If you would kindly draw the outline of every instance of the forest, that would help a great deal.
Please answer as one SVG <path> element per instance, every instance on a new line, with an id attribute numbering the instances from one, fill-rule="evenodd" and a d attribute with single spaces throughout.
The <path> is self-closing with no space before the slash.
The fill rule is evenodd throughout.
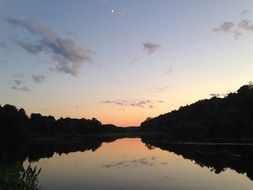
<path id="1" fill-rule="evenodd" d="M 214 97 L 198 101 L 190 105 L 183 106 L 176 110 L 166 113 L 154 118 L 149 118 L 140 124 L 142 125 L 137 128 L 125 127 L 118 127 L 112 124 L 103 124 L 95 118 L 89 119 L 62 118 L 56 119 L 52 116 L 43 116 L 38 113 L 32 113 L 29 117 L 23 108 L 19 109 L 12 105 L 7 104 L 3 106 L 0 105 L 0 136 L 3 141 L 17 141 L 44 137 L 44 139 L 52 137 L 64 137 L 63 141 L 70 140 L 78 137 L 78 135 L 88 135 L 95 134 L 99 136 L 103 134 L 114 133 L 122 134 L 127 133 L 132 135 L 147 134 L 150 136 L 155 136 L 161 134 L 172 140 L 191 140 L 228 139 L 236 140 L 237 139 L 249 139 L 253 138 L 253 85 L 250 83 L 241 87 L 235 93 L 230 93 L 223 98 Z"/>
<path id="2" fill-rule="evenodd" d="M 168 138 L 190 140 L 213 139 L 232 139 L 253 138 L 253 86 L 251 82 L 247 85 L 244 85 L 238 89 L 236 93 L 230 93 L 223 98 L 213 97 L 210 99 L 206 99 L 198 101 L 190 105 L 183 106 L 176 110 L 158 116 L 154 118 L 149 118 L 145 121 L 141 123 L 141 129 L 145 131 L 152 131 L 161 132 L 167 135 Z"/>
<path id="3" fill-rule="evenodd" d="M 83 119 L 69 118 L 64 118 L 56 119 L 52 116 L 43 116 L 38 113 L 32 113 L 29 117 L 23 108 L 19 109 L 12 105 L 7 104 L 0 107 L 0 136 L 2 141 L 12 141 L 28 140 L 42 137 L 46 138 L 55 137 L 64 137 L 69 139 L 62 139 L 65 140 L 70 140 L 71 137 L 75 138 L 78 135 L 82 135 L 99 134 L 109 132 L 118 132 L 122 131 L 122 128 L 109 124 L 104 125 L 99 121 L 95 118 L 89 119 L 81 118 Z"/>

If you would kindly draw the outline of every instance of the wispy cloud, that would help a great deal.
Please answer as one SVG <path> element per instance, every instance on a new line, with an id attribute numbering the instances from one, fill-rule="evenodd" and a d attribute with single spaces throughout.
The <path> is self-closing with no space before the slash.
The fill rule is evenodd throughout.
<path id="1" fill-rule="evenodd" d="M 116 9 L 112 9 L 111 12 L 113 15 L 120 16 L 125 16 L 126 15 L 126 11 L 124 10 Z"/>
<path id="2" fill-rule="evenodd" d="M 223 23 L 219 26 L 214 29 L 214 31 L 219 32 L 232 32 L 234 30 L 235 26 L 236 25 L 232 22 L 225 22 Z"/>
<path id="3" fill-rule="evenodd" d="M 133 100 L 129 99 L 131 100 L 108 100 L 102 101 L 102 103 L 107 104 L 119 106 L 137 107 L 142 108 L 149 107 L 147 108 L 152 108 L 155 106 L 153 105 L 159 103 L 163 103 L 163 101 L 161 100 L 156 101 L 152 100 L 137 100 L 131 99 Z"/>
<path id="4" fill-rule="evenodd" d="M 228 93 L 210 93 L 209 96 L 214 97 L 218 97 L 216 98 L 220 97 L 224 97 L 228 95 Z"/>
<path id="5" fill-rule="evenodd" d="M 253 25 L 251 21 L 246 19 L 241 20 L 238 24 L 238 27 L 242 29 L 247 30 L 253 32 Z"/>
<path id="6" fill-rule="evenodd" d="M 229 21 L 224 22 L 217 27 L 212 30 L 216 32 L 221 32 L 229 34 L 232 34 L 236 39 L 241 36 L 245 34 L 247 32 L 253 32 L 253 25 L 252 21 L 251 21 L 247 19 L 242 19 L 237 23 Z"/>
<path id="7" fill-rule="evenodd" d="M 31 91 L 28 87 L 24 86 L 24 82 L 25 76 L 21 74 L 16 74 L 12 77 L 15 78 L 10 82 L 11 86 L 12 91 L 13 90 L 22 91 L 29 92 Z"/>
<path id="8" fill-rule="evenodd" d="M 102 103 L 109 104 L 118 105 L 122 106 L 125 105 L 125 101 L 123 100 L 104 100 L 106 101 L 102 101 Z"/>
<path id="9" fill-rule="evenodd" d="M 28 52 L 32 54 L 45 53 L 56 65 L 56 70 L 65 73 L 70 74 L 74 76 L 77 76 L 82 63 L 92 63 L 92 52 L 90 49 L 83 46 L 75 39 L 71 37 L 67 38 L 62 37 L 52 28 L 46 25 L 40 23 L 36 21 L 23 18 L 21 19 L 16 18 L 2 17 L 4 21 L 13 26 L 23 27 L 33 35 L 37 39 L 33 41 L 29 40 L 29 41 L 12 37 L 12 41 L 18 46 L 24 49 Z"/>
<path id="10" fill-rule="evenodd" d="M 13 82 L 13 84 L 17 86 L 19 86 L 24 82 L 21 80 L 15 79 L 11 81 Z"/>
<path id="11" fill-rule="evenodd" d="M 240 13 L 243 15 L 247 14 L 251 12 L 251 10 L 247 9 L 244 10 Z"/>
<path id="12" fill-rule="evenodd" d="M 14 90 L 23 91 L 30 92 L 31 90 L 27 87 L 22 87 L 12 86 L 11 89 Z"/>
<path id="13" fill-rule="evenodd" d="M 159 50 L 162 46 L 162 45 L 149 42 L 145 42 L 147 43 L 143 43 L 143 49 L 149 56 L 153 54 Z"/>
<path id="14" fill-rule="evenodd" d="M 39 83 L 41 83 L 45 81 L 46 79 L 47 78 L 43 75 L 39 74 L 37 75 L 32 75 L 32 78 L 34 82 L 38 84 Z"/>

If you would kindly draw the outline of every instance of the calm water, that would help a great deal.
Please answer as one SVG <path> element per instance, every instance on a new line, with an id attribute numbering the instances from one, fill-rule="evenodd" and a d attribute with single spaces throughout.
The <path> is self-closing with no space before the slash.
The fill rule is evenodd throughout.
<path id="1" fill-rule="evenodd" d="M 90 150 L 83 152 L 76 152 L 60 155 L 55 153 L 52 157 L 39 159 L 37 162 L 33 162 L 32 165 L 41 168 L 41 172 L 38 177 L 41 188 L 46 190 L 65 189 L 80 189 L 97 190 L 101 189 L 120 190 L 157 190 L 161 189 L 190 190 L 188 189 L 201 190 L 208 189 L 212 190 L 217 189 L 234 189 L 253 190 L 253 181 L 244 174 L 240 174 L 229 168 L 218 174 L 209 170 L 210 168 L 196 164 L 194 160 L 185 159 L 181 156 L 155 147 L 149 148 L 138 138 L 134 139 L 120 139 L 110 143 L 103 143 L 99 148 L 94 151 Z M 24 164 L 25 166 L 29 163 L 25 160 Z"/>

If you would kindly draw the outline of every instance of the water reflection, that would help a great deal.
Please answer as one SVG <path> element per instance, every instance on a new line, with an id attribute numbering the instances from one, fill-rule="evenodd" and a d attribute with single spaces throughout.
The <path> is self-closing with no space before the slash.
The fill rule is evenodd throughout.
<path id="1" fill-rule="evenodd" d="M 13 183 L 12 189 L 23 189 L 14 187 L 21 184 L 31 188 L 29 189 L 37 189 L 41 186 L 42 189 L 110 189 L 141 189 L 139 190 L 155 189 L 253 189 L 253 181 L 253 167 L 251 163 L 253 152 L 252 146 L 219 146 L 171 144 L 165 140 L 157 140 L 143 137 L 142 139 L 137 138 L 133 139 L 99 139 L 95 138 L 85 139 L 83 143 L 61 144 L 54 145 L 40 144 L 33 145 L 27 144 L 0 145 L 1 160 L 0 169 L 1 172 L 0 177 L 1 181 L 0 190 L 5 189 Z"/>
<path id="2" fill-rule="evenodd" d="M 21 143 L 17 143 L 7 144 L 1 143 L 0 146 L 0 190 L 4 190 L 8 189 L 19 190 L 21 189 L 32 190 L 40 189 L 38 177 L 41 171 L 41 168 L 37 169 L 37 166 L 32 167 L 31 163 L 38 161 L 43 158 L 51 158 L 56 153 L 60 155 L 64 153 L 66 154 L 69 153 L 79 151 L 85 152 L 86 150 L 90 150 L 94 151 L 101 146 L 103 141 L 106 142 L 110 142 L 115 140 L 115 138 L 107 139 L 103 139 L 97 138 L 95 139 L 91 137 L 86 139 L 81 143 L 74 143 L 54 144 L 52 145 L 40 143 L 42 144 Z M 28 164 L 24 165 L 25 160 L 28 160 Z"/>
<path id="3" fill-rule="evenodd" d="M 27 159 L 31 162 L 37 161 L 42 158 L 50 158 L 56 153 L 60 155 L 64 153 L 66 154 L 69 153 L 79 151 L 84 152 L 88 150 L 96 151 L 102 144 L 104 142 L 112 142 L 116 140 L 118 138 L 113 137 L 109 138 L 102 138 L 88 137 L 85 139 L 81 142 L 76 143 L 72 141 L 70 144 L 69 142 L 63 143 L 48 144 L 46 143 L 22 143 L 4 144 L 0 144 L 0 152 L 1 152 L 8 155 L 9 159 L 22 161 Z"/>
<path id="4" fill-rule="evenodd" d="M 27 167 L 23 167 L 23 162 L 21 161 L 16 161 L 10 160 L 7 154 L 1 154 L 0 157 L 0 189 L 3 190 L 11 189 L 16 190 L 24 189 L 27 190 L 35 190 L 40 189 L 38 178 L 39 175 L 41 171 L 41 169 L 37 169 L 37 167 L 32 167 L 30 163 Z"/>
<path id="5" fill-rule="evenodd" d="M 136 168 L 137 167 L 150 166 L 154 166 L 158 164 L 168 164 L 165 162 L 160 163 L 156 162 L 156 158 L 158 157 L 154 156 L 151 156 L 153 157 L 146 157 L 140 158 L 129 160 L 125 160 L 114 162 L 112 162 L 108 164 L 102 165 L 102 166 L 106 168 L 123 167 L 127 168 L 132 167 Z"/>
<path id="6" fill-rule="evenodd" d="M 165 140 L 148 138 L 142 138 L 142 142 L 146 144 L 147 147 L 158 147 L 164 150 L 169 151 L 182 156 L 186 159 L 190 159 L 200 166 L 210 168 L 210 170 L 218 174 L 223 171 L 224 171 L 228 168 L 235 170 L 238 174 L 246 174 L 249 179 L 253 180 L 253 167 L 252 163 L 253 155 L 253 146 L 249 144 L 242 145 L 236 144 L 235 145 L 225 144 L 192 144 L 176 143 L 174 144 Z"/>

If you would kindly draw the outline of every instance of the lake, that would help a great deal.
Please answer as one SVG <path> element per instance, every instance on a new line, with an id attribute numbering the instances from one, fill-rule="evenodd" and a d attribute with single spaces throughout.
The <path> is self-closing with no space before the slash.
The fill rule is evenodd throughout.
<path id="1" fill-rule="evenodd" d="M 64 153 L 55 153 L 50 155 L 38 157 L 31 164 L 32 167 L 42 168 L 38 178 L 38 184 L 43 190 L 68 189 L 80 189 L 97 190 L 101 189 L 120 190 L 157 190 L 161 189 L 188 190 L 192 189 L 197 190 L 234 189 L 253 190 L 252 171 L 252 166 L 247 163 L 243 164 L 236 165 L 234 160 L 230 158 L 229 163 L 224 156 L 225 164 L 216 157 L 211 158 L 208 156 L 204 159 L 194 159 L 194 156 L 188 153 L 191 148 L 170 148 L 173 151 L 163 150 L 155 146 L 144 143 L 142 139 L 138 138 L 124 138 L 109 142 L 103 142 L 96 147 L 86 150 Z M 25 168 L 29 165 L 27 158 L 23 163 Z M 195 152 L 202 152 L 201 148 L 194 147 Z M 204 146 L 203 151 L 208 150 Z M 179 153 L 175 153 L 177 149 Z M 241 147 L 236 150 L 241 150 Z"/>

